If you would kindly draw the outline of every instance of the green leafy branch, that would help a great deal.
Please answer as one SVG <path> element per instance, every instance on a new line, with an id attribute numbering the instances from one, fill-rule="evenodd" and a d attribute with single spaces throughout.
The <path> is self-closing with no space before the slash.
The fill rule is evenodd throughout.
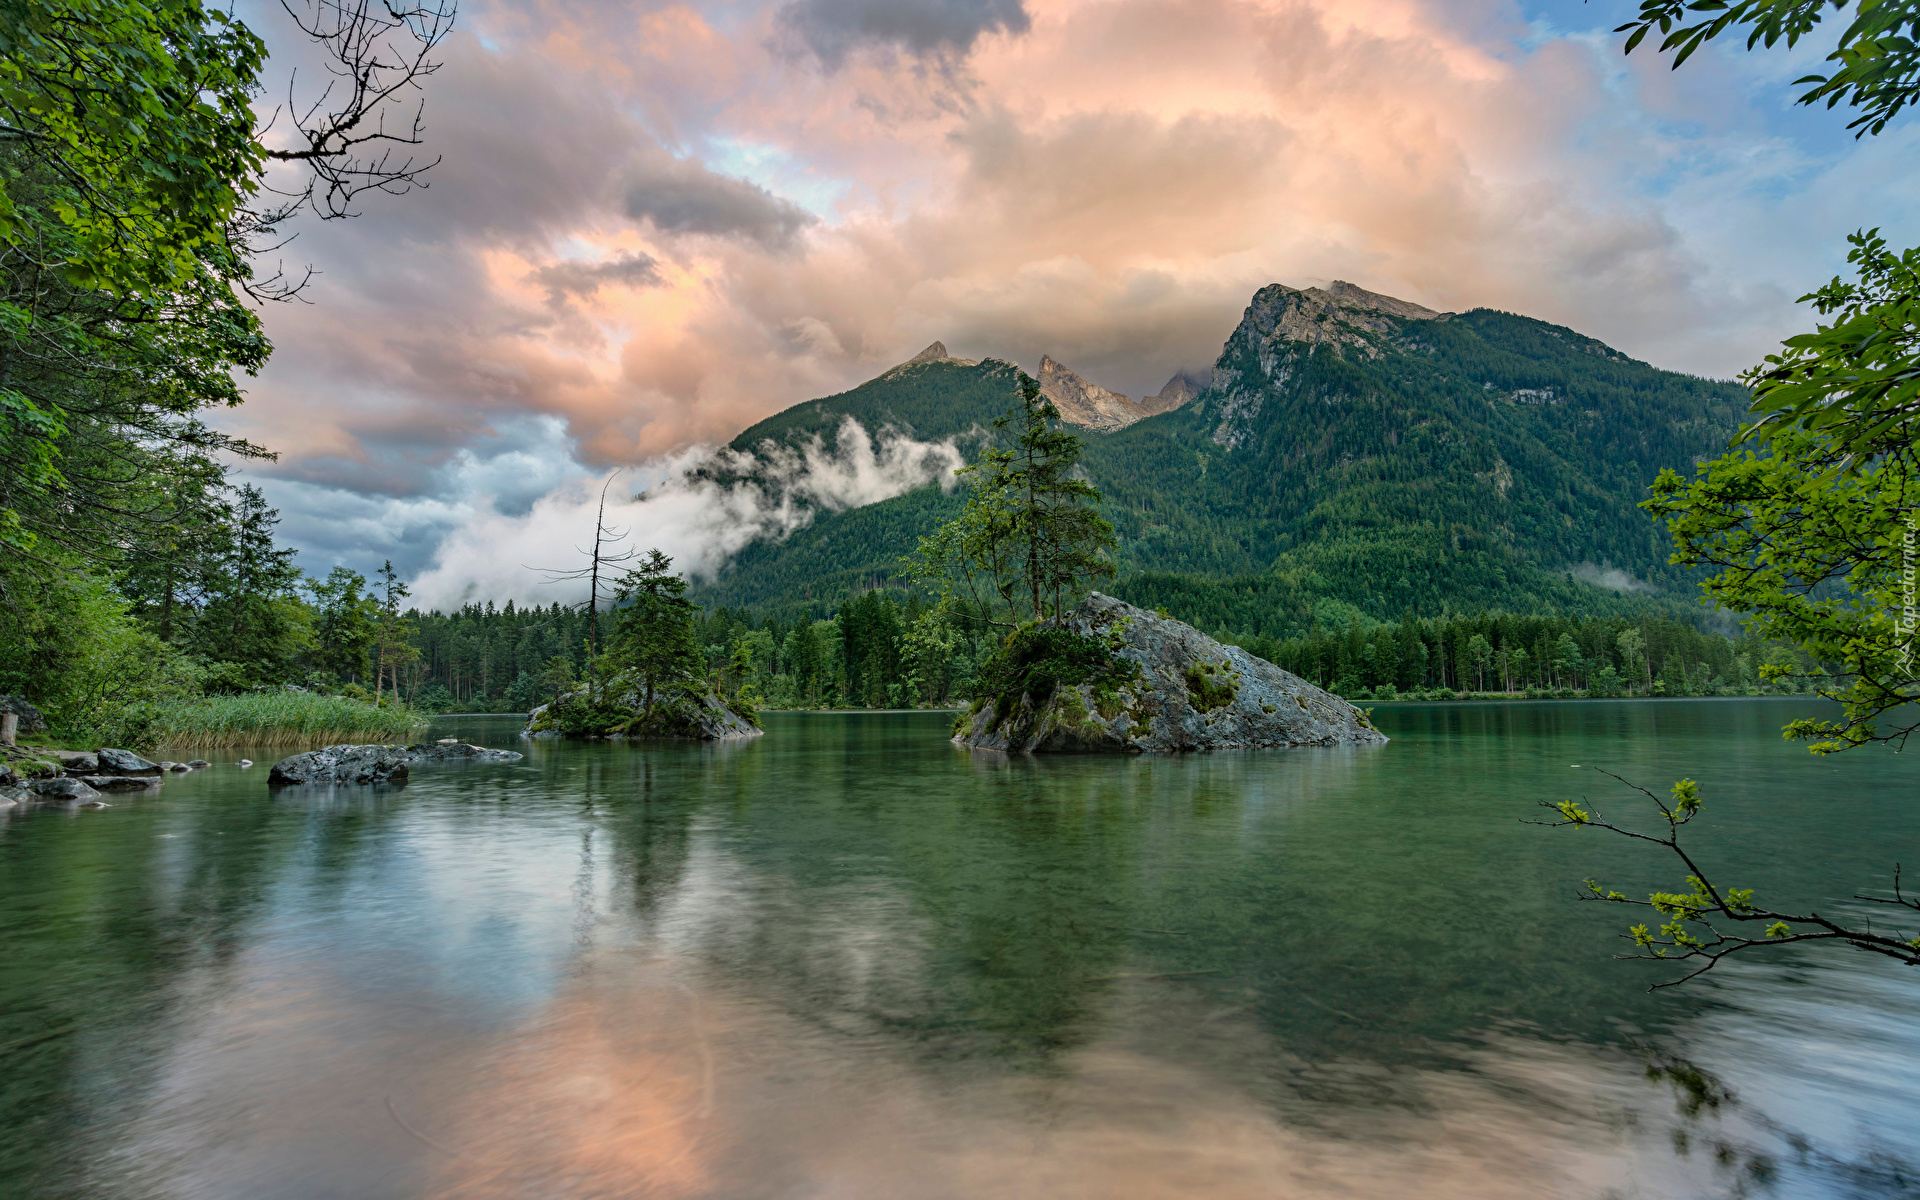
<path id="1" fill-rule="evenodd" d="M 1651 985 L 1655 989 L 1690 981 L 1730 955 L 1760 947 L 1833 940 L 1892 958 L 1909 965 L 1920 965 L 1920 937 L 1876 931 L 1870 921 L 1862 928 L 1843 924 L 1816 912 L 1792 913 L 1772 910 L 1756 902 L 1754 889 L 1720 887 L 1681 843 L 1681 830 L 1700 813 L 1703 801 L 1697 783 L 1685 778 L 1673 785 L 1671 803 L 1613 773 L 1598 771 L 1647 798 L 1658 810 L 1666 826 L 1664 836 L 1629 829 L 1603 818 L 1589 800 L 1541 801 L 1541 806 L 1556 814 L 1558 820 L 1529 822 L 1557 828 L 1600 828 L 1624 837 L 1665 847 L 1685 867 L 1684 889 L 1653 892 L 1640 901 L 1588 878 L 1581 900 L 1651 909 L 1661 920 L 1657 931 L 1647 922 L 1636 923 L 1623 936 L 1634 943 L 1636 951 L 1616 958 L 1692 962 L 1700 964 L 1682 976 Z M 1891 905 L 1920 912 L 1920 900 L 1903 895 L 1899 865 L 1895 867 L 1892 897 L 1855 896 L 1862 901 Z M 1758 926 L 1758 937 L 1741 931 Z"/>
<path id="2" fill-rule="evenodd" d="M 1814 85 L 1796 101 L 1803 105 L 1848 106 L 1862 111 L 1848 126 L 1859 136 L 1880 133 L 1894 116 L 1920 96 L 1920 7 L 1911 0 L 1861 0 L 1826 61 L 1835 65 L 1830 74 L 1810 74 L 1795 80 L 1795 86 Z M 1732 29 L 1748 28 L 1747 49 L 1783 44 L 1790 49 L 1818 28 L 1827 9 L 1843 14 L 1850 0 L 1644 0 L 1637 16 L 1614 31 L 1629 33 L 1624 52 L 1631 53 L 1656 29 L 1662 36 L 1659 49 L 1673 52 L 1676 69 L 1707 42 Z"/>
<path id="3" fill-rule="evenodd" d="M 1907 612 L 1913 580 L 1906 573 L 1920 547 L 1920 498 L 1913 447 L 1920 436 L 1920 250 L 1893 253 L 1875 230 L 1852 237 L 1857 283 L 1836 279 L 1806 298 L 1835 321 L 1791 340 L 1746 379 L 1755 391 L 1754 418 L 1738 438 L 1748 444 L 1702 466 L 1692 479 L 1663 469 L 1642 507 L 1666 520 L 1676 541 L 1672 563 L 1713 571 L 1700 584 L 1707 600 L 1746 617 L 1750 632 L 1793 643 L 1816 661 L 1836 667 L 1837 679 L 1820 693 L 1844 705 L 1840 721 L 1795 721 L 1786 736 L 1811 740 L 1817 754 L 1877 741 L 1904 742 L 1920 725 L 1920 714 L 1902 713 L 1892 729 L 1879 728 L 1884 719 L 1920 698 L 1920 642 Z"/>

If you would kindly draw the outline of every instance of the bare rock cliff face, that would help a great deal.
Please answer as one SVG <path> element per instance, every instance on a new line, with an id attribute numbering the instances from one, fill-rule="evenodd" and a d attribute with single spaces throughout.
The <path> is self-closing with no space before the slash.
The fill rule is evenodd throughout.
<path id="1" fill-rule="evenodd" d="M 1374 293 L 1340 280 L 1324 288 L 1297 289 L 1274 283 L 1257 292 L 1216 363 L 1202 411 L 1210 411 L 1218 420 L 1211 440 L 1232 450 L 1244 443 L 1269 393 L 1286 386 L 1300 358 L 1322 348 L 1373 358 L 1381 353 L 1380 344 L 1401 334 L 1405 322 L 1443 319 L 1446 315 L 1407 301 Z"/>
<path id="2" fill-rule="evenodd" d="M 1170 378 L 1158 394 L 1143 398 L 1139 403 L 1143 411 L 1149 416 L 1179 408 L 1205 391 L 1210 383 L 1209 374 L 1181 371 Z"/>
<path id="3" fill-rule="evenodd" d="M 1128 397 L 1093 384 L 1048 356 L 1042 356 L 1037 375 L 1042 394 L 1055 403 L 1065 421 L 1094 430 L 1111 431 L 1123 428 L 1148 415 L 1145 409 Z"/>
<path id="4" fill-rule="evenodd" d="M 960 366 L 976 366 L 979 360 L 958 359 L 951 356 L 942 341 L 935 341 L 916 355 L 883 373 L 879 378 L 886 379 L 895 378 L 908 372 L 913 368 L 926 364 L 942 362 Z"/>
<path id="5" fill-rule="evenodd" d="M 1096 592 L 1062 622 L 1078 632 L 1102 637 L 1119 624 L 1125 641 L 1116 654 L 1140 665 L 1142 677 L 1103 698 L 1090 686 L 1063 687 L 1040 703 L 1026 696 L 978 704 L 953 740 L 960 745 L 1007 751 L 1106 753 L 1158 753 L 1231 748 L 1384 744 L 1387 740 L 1355 706 L 1237 647 L 1224 645 L 1184 624 Z"/>

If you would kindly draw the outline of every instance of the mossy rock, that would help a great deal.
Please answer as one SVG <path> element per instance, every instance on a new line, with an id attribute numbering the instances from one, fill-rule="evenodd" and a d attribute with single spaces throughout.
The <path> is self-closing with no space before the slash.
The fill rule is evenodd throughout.
<path id="1" fill-rule="evenodd" d="M 1355 706 L 1237 647 L 1225 646 L 1187 625 L 1097 593 L 1061 622 L 1082 636 L 1113 639 L 1116 656 L 1138 668 L 1127 682 L 1062 686 L 1045 696 L 1007 695 L 977 702 L 957 723 L 956 743 L 987 749 L 1044 752 L 1160 753 L 1221 748 L 1385 743 L 1386 739 Z"/>

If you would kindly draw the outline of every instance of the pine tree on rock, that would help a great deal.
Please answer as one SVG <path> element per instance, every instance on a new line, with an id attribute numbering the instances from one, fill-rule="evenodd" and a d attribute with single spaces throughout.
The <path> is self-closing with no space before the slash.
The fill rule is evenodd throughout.
<path id="1" fill-rule="evenodd" d="M 655 548 L 646 552 L 621 578 L 615 588 L 616 631 L 613 655 L 620 667 L 632 673 L 644 689 L 643 723 L 652 720 L 658 695 L 663 688 L 698 681 L 705 666 L 704 655 L 694 636 L 692 603 L 685 598 L 687 582 L 672 571 L 672 557 Z"/>

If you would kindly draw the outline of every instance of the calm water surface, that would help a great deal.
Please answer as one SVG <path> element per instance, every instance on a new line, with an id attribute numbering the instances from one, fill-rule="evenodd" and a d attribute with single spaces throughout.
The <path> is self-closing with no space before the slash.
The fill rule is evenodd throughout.
<path id="1" fill-rule="evenodd" d="M 1537 800 L 1586 795 L 1620 816 L 1635 810 L 1595 765 L 1662 789 L 1684 774 L 1706 787 L 1705 857 L 1735 881 L 1763 881 L 1781 901 L 1843 910 L 1895 860 L 1920 861 L 1920 798 L 1904 761 L 1876 750 L 1819 762 L 1777 735 L 1805 701 L 1380 706 L 1391 745 L 1367 751 L 1235 752 L 1173 759 L 1011 758 L 951 747 L 940 714 L 769 715 L 767 736 L 745 746 L 537 743 L 513 766 L 421 768 L 405 788 L 267 791 L 264 769 L 221 764 L 100 812 L 35 811 L 0 821 L 0 1194 L 29 1198 L 732 1197 L 936 1198 L 1897 1196 L 1920 1193 L 1920 975 L 1855 954 L 1809 953 L 1735 965 L 1687 989 L 1647 993 L 1659 971 L 1609 959 L 1622 914 L 1573 901 L 1580 879 L 1597 874 L 1629 891 L 1677 882 L 1668 867 L 1600 836 L 1522 825 Z M 448 718 L 435 735 L 515 745 L 512 718 Z"/>

